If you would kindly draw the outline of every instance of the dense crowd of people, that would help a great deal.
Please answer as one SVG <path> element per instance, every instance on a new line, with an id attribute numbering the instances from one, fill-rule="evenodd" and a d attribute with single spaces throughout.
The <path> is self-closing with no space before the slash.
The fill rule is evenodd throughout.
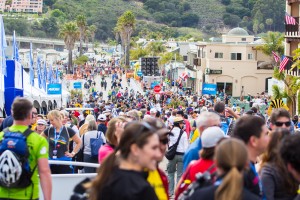
<path id="1" fill-rule="evenodd" d="M 263 93 L 253 98 L 250 94 L 245 101 L 250 105 L 249 110 L 231 102 L 225 93 L 217 96 L 205 95 L 182 95 L 169 92 L 157 94 L 147 88 L 142 92 L 137 92 L 122 82 L 123 72 L 113 73 L 106 99 L 103 93 L 109 80 L 105 77 L 101 78 L 101 83 L 95 83 L 93 73 L 87 76 L 86 97 L 71 99 L 68 105 L 71 109 L 59 109 L 50 111 L 46 116 L 39 114 L 30 101 L 24 98 L 16 98 L 12 106 L 12 115 L 1 120 L 0 139 L 5 140 L 7 132 L 31 132 L 28 137 L 29 163 L 33 174 L 30 178 L 34 184 L 24 187 L 11 188 L 2 183 L 6 176 L 16 176 L 5 156 L 3 148 L 0 143 L 0 161 L 3 165 L 0 171 L 0 199 L 38 199 L 37 183 L 40 179 L 45 199 L 51 199 L 51 181 L 50 174 L 97 173 L 95 178 L 83 184 L 84 191 L 74 193 L 71 199 L 131 199 L 145 199 L 154 200 L 181 199 L 253 200 L 257 199 L 276 200 L 282 199 L 289 200 L 300 199 L 297 193 L 300 181 L 300 146 L 300 135 L 298 131 L 298 116 L 291 117 L 289 112 L 282 108 L 273 109 L 269 116 L 261 107 L 270 103 L 270 98 Z M 102 163 L 100 168 L 48 164 L 48 160 Z M 76 108 L 79 103 L 82 107 Z M 97 90 L 97 85 L 102 85 Z"/>

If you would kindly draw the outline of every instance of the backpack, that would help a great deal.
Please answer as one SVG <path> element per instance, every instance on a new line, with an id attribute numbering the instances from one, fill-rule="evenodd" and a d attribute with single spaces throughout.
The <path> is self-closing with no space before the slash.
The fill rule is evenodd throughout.
<path id="1" fill-rule="evenodd" d="M 102 138 L 101 137 L 102 132 L 100 131 L 99 130 L 97 133 L 97 138 L 90 138 L 90 143 L 91 153 L 91 157 L 94 158 L 98 158 L 98 152 L 100 148 L 104 143 Z M 99 133 L 99 131 L 100 132 L 100 136 Z"/>
<path id="2" fill-rule="evenodd" d="M 3 138 L 0 144 L 0 186 L 7 188 L 26 188 L 32 184 L 31 178 L 37 166 L 37 165 L 32 169 L 30 169 L 29 158 L 29 152 L 27 142 L 27 138 L 33 131 L 29 128 L 26 129 L 24 133 L 18 132 L 13 132 L 9 131 L 9 128 L 3 129 L 4 133 Z"/>
<path id="3" fill-rule="evenodd" d="M 233 120 L 232 119 L 227 117 L 222 117 L 221 115 L 221 129 L 224 131 L 225 135 L 228 135 L 229 128 Z"/>

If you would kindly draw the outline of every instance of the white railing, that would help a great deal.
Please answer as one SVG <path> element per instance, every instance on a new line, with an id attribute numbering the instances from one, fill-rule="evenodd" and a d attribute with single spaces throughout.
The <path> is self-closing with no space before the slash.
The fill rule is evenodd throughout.
<path id="1" fill-rule="evenodd" d="M 83 173 L 79 174 L 53 174 L 51 175 L 52 179 L 52 199 L 55 200 L 66 200 L 70 199 L 71 195 L 73 194 L 73 190 L 76 185 L 86 178 L 94 178 L 96 175 L 96 173 Z M 101 165 L 100 164 L 88 163 L 81 162 L 61 161 L 49 160 L 49 164 L 64 165 L 80 166 L 87 167 L 92 167 L 97 168 Z M 40 186 L 39 193 L 39 198 L 40 200 L 44 200 L 42 190 Z"/>

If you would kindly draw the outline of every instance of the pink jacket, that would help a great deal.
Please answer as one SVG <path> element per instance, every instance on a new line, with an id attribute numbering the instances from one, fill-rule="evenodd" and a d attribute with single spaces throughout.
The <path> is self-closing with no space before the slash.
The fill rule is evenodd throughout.
<path id="1" fill-rule="evenodd" d="M 106 157 L 112 153 L 113 153 L 114 150 L 113 147 L 109 146 L 111 145 L 106 144 L 104 145 L 102 145 L 99 150 L 98 155 L 98 162 L 101 163 Z"/>

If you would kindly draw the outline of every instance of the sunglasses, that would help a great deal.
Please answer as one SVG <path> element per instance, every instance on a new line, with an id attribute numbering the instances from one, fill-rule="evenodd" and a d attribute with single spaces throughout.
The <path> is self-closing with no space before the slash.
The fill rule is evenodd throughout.
<path id="1" fill-rule="evenodd" d="M 291 122 L 289 121 L 285 122 L 275 122 L 275 125 L 279 127 L 283 126 L 284 123 L 286 127 L 287 127 L 291 125 Z"/>

